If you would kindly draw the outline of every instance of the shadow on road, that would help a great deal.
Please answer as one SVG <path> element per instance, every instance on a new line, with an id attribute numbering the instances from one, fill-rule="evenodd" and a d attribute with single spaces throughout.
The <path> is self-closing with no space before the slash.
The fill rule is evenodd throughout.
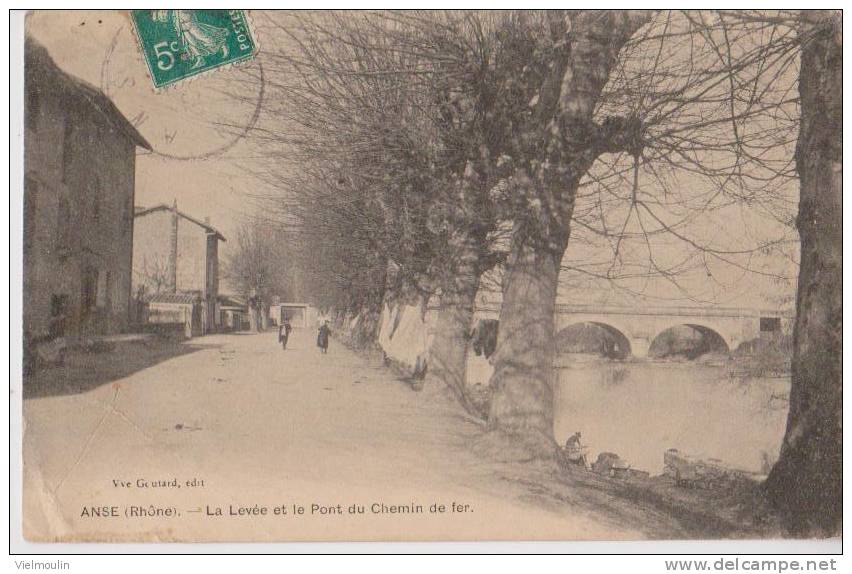
<path id="1" fill-rule="evenodd" d="M 86 392 L 167 360 L 201 350 L 215 348 L 222 345 L 197 344 L 165 339 L 153 339 L 153 340 L 114 345 L 109 349 L 98 352 L 75 350 L 67 352 L 63 366 L 43 367 L 23 378 L 23 398 L 27 399 L 76 394 Z"/>

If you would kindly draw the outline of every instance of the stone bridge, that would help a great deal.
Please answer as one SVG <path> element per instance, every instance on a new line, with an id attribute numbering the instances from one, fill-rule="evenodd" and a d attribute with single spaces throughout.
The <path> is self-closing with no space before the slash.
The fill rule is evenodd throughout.
<path id="1" fill-rule="evenodd" d="M 793 314 L 787 311 L 720 307 L 631 307 L 570 304 L 558 304 L 555 322 L 556 336 L 569 327 L 582 323 L 593 324 L 601 327 L 613 335 L 620 346 L 624 346 L 632 356 L 641 358 L 647 356 L 653 342 L 663 332 L 673 327 L 688 326 L 705 335 L 709 335 L 723 342 L 729 351 L 734 351 L 741 343 L 758 338 L 764 333 L 782 331 L 792 319 Z M 499 305 L 487 305 L 477 309 L 476 317 L 480 319 L 499 319 Z"/>

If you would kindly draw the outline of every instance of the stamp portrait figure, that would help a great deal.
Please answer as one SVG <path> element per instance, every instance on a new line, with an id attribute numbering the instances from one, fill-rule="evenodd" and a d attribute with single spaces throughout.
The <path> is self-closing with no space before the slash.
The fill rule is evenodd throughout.
<path id="1" fill-rule="evenodd" d="M 227 38 L 229 30 L 198 21 L 196 10 L 153 10 L 152 19 L 156 22 L 171 24 L 184 48 L 184 53 L 187 58 L 193 60 L 192 66 L 193 70 L 205 64 L 204 57 L 222 52 L 223 57 L 227 57 L 228 53 Z"/>

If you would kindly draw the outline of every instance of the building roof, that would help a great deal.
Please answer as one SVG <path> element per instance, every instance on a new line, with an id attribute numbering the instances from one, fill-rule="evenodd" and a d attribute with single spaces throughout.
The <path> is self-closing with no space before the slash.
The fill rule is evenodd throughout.
<path id="1" fill-rule="evenodd" d="M 177 292 L 173 293 L 169 292 L 144 295 L 143 301 L 149 303 L 182 304 L 191 304 L 195 302 L 200 298 L 200 294 L 197 292 Z"/>
<path id="2" fill-rule="evenodd" d="M 207 233 L 215 235 L 220 241 L 227 241 L 223 235 L 216 229 L 207 223 L 201 221 L 178 210 L 174 206 L 170 206 L 166 204 L 160 204 L 145 208 L 137 207 L 134 210 L 134 217 L 138 218 L 155 212 L 164 211 L 170 211 L 175 210 L 179 216 L 205 229 Z"/>
<path id="3" fill-rule="evenodd" d="M 69 74 L 58 67 L 45 48 L 35 40 L 28 36 L 25 41 L 25 66 L 28 73 L 50 74 L 71 94 L 76 96 L 91 107 L 117 129 L 125 134 L 135 145 L 151 151 L 152 147 L 147 141 L 102 91 L 81 79 Z"/>
<path id="4" fill-rule="evenodd" d="M 234 297 L 226 295 L 220 295 L 216 298 L 220 306 L 221 307 L 236 308 L 245 309 L 246 303 Z"/>

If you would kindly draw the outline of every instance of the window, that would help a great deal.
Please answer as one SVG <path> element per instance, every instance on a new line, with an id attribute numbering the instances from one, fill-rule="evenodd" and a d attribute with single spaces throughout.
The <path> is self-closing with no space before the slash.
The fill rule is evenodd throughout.
<path id="1" fill-rule="evenodd" d="M 57 250 L 68 250 L 70 241 L 71 219 L 70 208 L 68 200 L 65 195 L 60 195 L 58 202 L 56 228 L 56 232 Z"/>
<path id="2" fill-rule="evenodd" d="M 25 176 L 24 201 L 24 248 L 25 252 L 31 249 L 36 230 L 35 228 L 36 220 L 37 200 L 39 193 L 38 182 L 29 176 Z"/>
<path id="3" fill-rule="evenodd" d="M 96 305 L 99 308 L 109 308 L 110 296 L 109 290 L 110 286 L 110 275 L 109 271 L 98 273 L 97 282 Z"/>
<path id="4" fill-rule="evenodd" d="M 51 297 L 51 309 L 49 327 L 49 334 L 51 338 L 62 337 L 65 333 L 67 322 L 67 318 L 69 311 L 69 296 L 66 294 L 53 294 Z"/>
<path id="5" fill-rule="evenodd" d="M 25 126 L 33 130 L 37 129 L 41 100 L 39 92 L 36 87 L 31 85 L 28 89 L 26 96 L 25 115 Z"/>
<path id="6" fill-rule="evenodd" d="M 83 315 L 87 315 L 96 307 L 97 301 L 97 294 L 99 279 L 99 275 L 98 270 L 90 266 L 85 268 L 82 278 L 81 293 L 81 310 Z"/>
<path id="7" fill-rule="evenodd" d="M 51 298 L 51 317 L 57 317 L 66 314 L 68 309 L 69 297 L 67 294 L 62 294 L 58 295 L 54 294 Z"/>
<path id="8" fill-rule="evenodd" d="M 99 222 L 101 217 L 102 203 L 103 195 L 100 180 L 96 175 L 93 179 L 92 200 L 92 217 L 95 222 Z"/>
<path id="9" fill-rule="evenodd" d="M 125 198 L 124 210 L 122 215 L 121 222 L 122 231 L 125 235 L 130 232 L 133 226 L 133 198 L 132 193 L 128 192 Z"/>
<path id="10" fill-rule="evenodd" d="M 760 332 L 775 332 L 780 331 L 781 327 L 781 322 L 780 318 L 776 317 L 760 317 Z"/>

